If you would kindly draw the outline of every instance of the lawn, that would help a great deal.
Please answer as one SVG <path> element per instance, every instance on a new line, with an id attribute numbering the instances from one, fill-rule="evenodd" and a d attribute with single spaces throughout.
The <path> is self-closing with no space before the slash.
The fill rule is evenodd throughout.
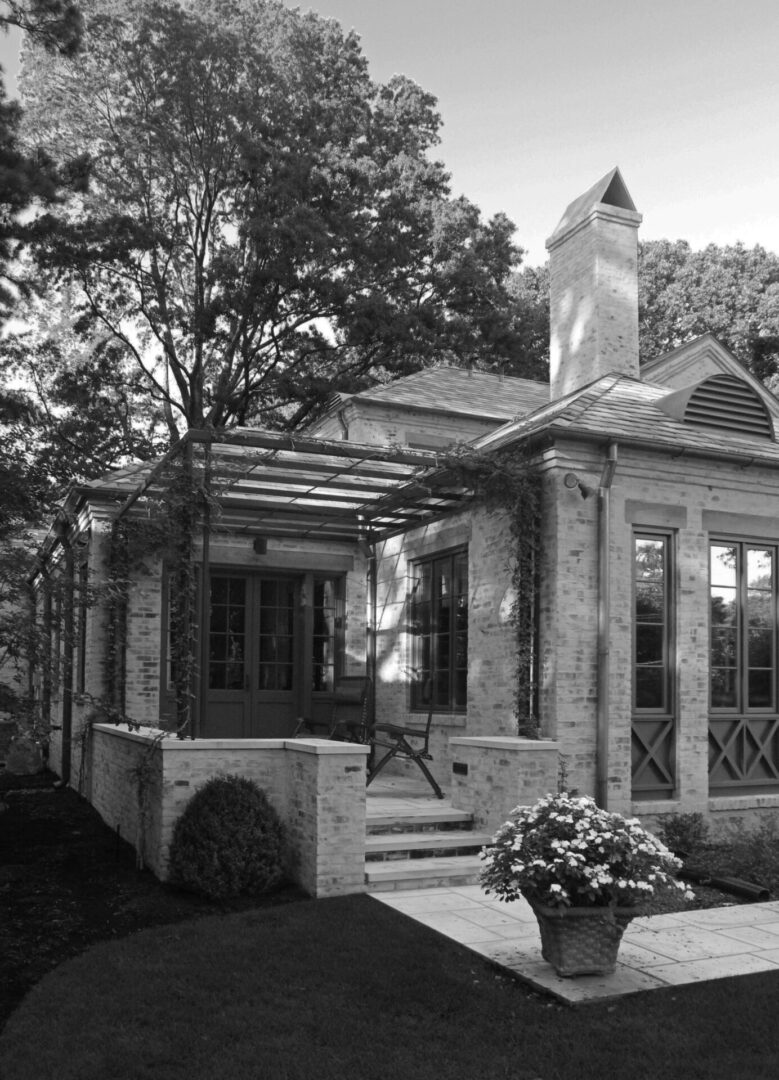
<path id="1" fill-rule="evenodd" d="M 213 1080 L 220 1075 L 235 1080 L 391 1080 L 498 1080 L 603 1080 L 608 1077 L 642 1080 L 772 1080 L 779 1072 L 779 975 L 764 974 L 642 994 L 612 1003 L 571 1009 L 553 1004 L 499 973 L 472 953 L 363 895 L 202 918 L 100 944 L 59 966 L 29 993 L 0 1036 L 0 1073 L 4 1080 Z"/>
<path id="2" fill-rule="evenodd" d="M 289 888 L 265 900 L 217 905 L 167 887 L 134 866 L 133 854 L 72 791 L 56 790 L 42 777 L 40 792 L 6 792 L 8 808 L 0 817 L 0 1022 L 9 1017 L 0 1038 L 0 1080 L 215 1080 L 352 1080 L 498 1080 L 663 1080 L 771 1080 L 779 1074 L 779 975 L 764 974 L 658 991 L 571 1010 L 538 995 L 459 946 L 365 896 L 311 902 Z M 760 841 L 772 860 L 777 851 L 767 834 Z"/>

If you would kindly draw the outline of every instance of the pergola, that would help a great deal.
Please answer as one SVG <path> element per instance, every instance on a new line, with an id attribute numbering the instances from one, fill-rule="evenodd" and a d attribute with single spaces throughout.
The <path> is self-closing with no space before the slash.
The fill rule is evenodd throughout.
<path id="1" fill-rule="evenodd" d="M 375 446 L 244 428 L 228 430 L 189 430 L 180 442 L 154 466 L 121 503 L 115 518 L 117 522 L 134 509 L 154 513 L 154 504 L 164 499 L 172 478 L 184 468 L 207 495 L 192 518 L 193 533 L 199 529 L 202 537 L 202 562 L 198 622 L 201 627 L 209 625 L 210 537 L 221 532 L 267 538 L 358 544 L 368 558 L 369 597 L 373 614 L 368 653 L 368 672 L 375 677 L 376 564 L 375 545 L 395 535 L 431 523 L 455 510 L 471 493 L 451 464 L 434 452 L 403 447 Z M 206 707 L 205 680 L 200 677 L 198 690 L 186 695 L 187 729 L 195 739 Z M 207 635 L 200 634 L 200 671 L 207 670 Z M 188 700 L 198 701 L 198 707 L 190 714 Z"/>
<path id="2" fill-rule="evenodd" d="M 452 511 L 469 493 L 451 467 L 432 451 L 370 445 L 285 434 L 256 429 L 238 428 L 227 431 L 192 430 L 158 463 L 122 504 L 117 517 L 122 517 L 133 505 L 162 497 L 172 466 L 187 460 L 203 479 L 219 511 L 210 524 L 211 529 L 286 538 L 349 542 L 378 542 L 414 527 L 428 523 Z"/>

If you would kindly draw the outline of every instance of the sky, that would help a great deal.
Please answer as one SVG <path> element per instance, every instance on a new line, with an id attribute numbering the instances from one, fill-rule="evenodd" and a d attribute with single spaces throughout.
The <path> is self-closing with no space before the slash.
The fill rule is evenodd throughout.
<path id="1" fill-rule="evenodd" d="M 552 233 L 566 206 L 617 164 L 642 218 L 641 239 L 687 239 L 694 248 L 740 241 L 779 252 L 779 4 L 774 0 L 373 0 L 307 0 L 287 6 L 314 10 L 359 33 L 373 79 L 384 82 L 394 73 L 404 73 L 437 97 L 443 125 L 438 155 L 450 172 L 453 195 L 465 194 L 488 216 L 502 210 L 513 220 L 528 264 L 545 262 L 544 240 Z M 0 39 L 0 62 L 12 75 L 14 42 Z"/>

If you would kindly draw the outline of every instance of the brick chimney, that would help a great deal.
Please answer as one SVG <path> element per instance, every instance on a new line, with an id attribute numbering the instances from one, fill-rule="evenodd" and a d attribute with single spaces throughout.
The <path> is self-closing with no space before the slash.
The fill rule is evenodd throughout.
<path id="1" fill-rule="evenodd" d="M 554 401 L 610 372 L 639 377 L 638 335 L 637 230 L 642 218 L 637 212 L 619 171 L 616 167 L 569 206 L 546 245 L 550 255 L 550 378 L 551 397 Z"/>

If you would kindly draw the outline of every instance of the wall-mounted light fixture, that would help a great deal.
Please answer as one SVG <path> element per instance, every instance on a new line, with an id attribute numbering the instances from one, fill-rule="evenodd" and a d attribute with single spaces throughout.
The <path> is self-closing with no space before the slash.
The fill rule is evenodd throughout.
<path id="1" fill-rule="evenodd" d="M 588 498 L 593 492 L 593 490 L 580 481 L 575 472 L 567 472 L 563 478 L 564 485 L 568 490 L 578 489 L 583 499 Z"/>

